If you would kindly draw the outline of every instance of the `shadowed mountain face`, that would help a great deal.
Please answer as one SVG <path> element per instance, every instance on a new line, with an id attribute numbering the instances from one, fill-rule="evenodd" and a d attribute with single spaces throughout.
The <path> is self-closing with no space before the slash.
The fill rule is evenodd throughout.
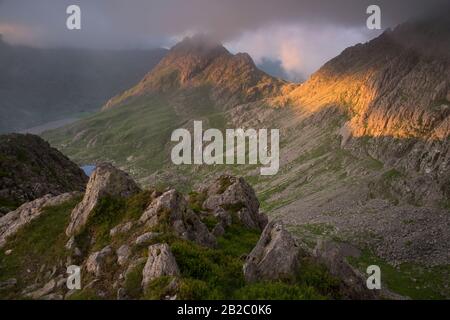
<path id="1" fill-rule="evenodd" d="M 166 53 L 165 49 L 150 50 L 102 51 L 75 49 L 42 49 L 11 46 L 3 42 L 0 37 L 0 132 L 6 132 L 17 131 L 49 122 L 67 118 L 75 118 L 86 112 L 91 112 L 97 110 L 113 95 L 127 88 L 137 82 L 144 75 L 146 71 L 154 67 Z"/>
<path id="2" fill-rule="evenodd" d="M 31 135 L 9 134 L 7 135 L 0 135 L 0 213 L 5 213 L 16 208 L 22 204 L 44 196 L 48 194 L 57 195 L 71 191 L 80 191 L 84 190 L 88 179 L 80 168 L 57 150 L 49 146 L 49 144 L 37 136 Z"/>
<path id="3" fill-rule="evenodd" d="M 201 39 L 188 39 L 173 48 L 160 64 L 137 85 L 125 93 L 110 100 L 102 112 L 62 129 L 45 133 L 44 137 L 80 164 L 106 160 L 112 161 L 129 171 L 145 185 L 168 184 L 188 189 L 224 172 L 245 176 L 255 188 L 265 211 L 271 216 L 283 219 L 297 235 L 312 237 L 331 236 L 369 248 L 378 256 L 396 265 L 408 262 L 431 266 L 448 265 L 449 242 L 448 219 L 450 175 L 449 171 L 449 62 L 447 49 L 449 38 L 445 20 L 433 19 L 403 25 L 367 43 L 349 48 L 325 65 L 304 84 L 290 84 L 271 77 L 258 70 L 246 54 L 231 55 L 224 48 Z M 170 161 L 170 133 L 177 128 L 192 128 L 192 120 L 203 120 L 206 128 L 279 128 L 281 133 L 280 170 L 276 176 L 265 177 L 259 176 L 259 167 L 249 165 L 233 166 L 174 166 Z"/>

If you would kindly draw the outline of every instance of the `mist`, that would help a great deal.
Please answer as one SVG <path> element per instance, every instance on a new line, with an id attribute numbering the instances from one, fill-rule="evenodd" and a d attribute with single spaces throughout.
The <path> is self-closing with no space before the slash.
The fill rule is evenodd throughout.
<path id="1" fill-rule="evenodd" d="M 0 32 L 5 40 L 13 44 L 22 44 L 37 47 L 68 47 L 121 49 L 170 47 L 185 36 L 197 33 L 205 33 L 222 42 L 233 52 L 248 51 L 259 64 L 265 59 L 280 63 L 285 75 L 293 79 L 303 78 L 307 76 L 327 60 L 341 52 L 345 47 L 369 40 L 379 35 L 383 30 L 396 25 L 404 21 L 437 9 L 446 4 L 447 0 L 401 0 L 397 1 L 347 0 L 342 1 L 322 0 L 166 0 L 77 0 L 42 0 L 38 1 L 18 0 L 2 0 L 0 4 Z M 80 5 L 82 12 L 82 29 L 78 31 L 69 31 L 66 27 L 66 7 L 72 4 Z M 382 30 L 367 30 L 366 25 L 366 8 L 371 4 L 380 5 L 382 12 Z"/>

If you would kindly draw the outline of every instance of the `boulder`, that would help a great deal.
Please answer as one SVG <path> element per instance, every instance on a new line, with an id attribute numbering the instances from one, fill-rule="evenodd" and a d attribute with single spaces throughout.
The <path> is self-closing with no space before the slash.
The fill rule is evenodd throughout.
<path id="1" fill-rule="evenodd" d="M 206 194 L 206 199 L 203 204 L 203 208 L 213 211 L 218 209 L 220 207 L 224 209 L 228 212 L 233 212 L 238 214 L 236 216 L 242 224 L 249 228 L 263 230 L 268 221 L 267 216 L 263 213 L 259 212 L 259 202 L 253 189 L 243 178 L 238 178 L 233 176 L 223 175 L 206 188 L 201 191 Z"/>
<path id="2" fill-rule="evenodd" d="M 133 226 L 133 222 L 129 222 L 118 225 L 110 230 L 110 236 L 113 237 L 117 235 L 126 233 L 130 231 Z"/>
<path id="3" fill-rule="evenodd" d="M 294 277 L 299 267 L 300 249 L 295 240 L 280 222 L 272 221 L 265 228 L 258 242 L 247 258 L 243 268 L 245 279 L 249 282 L 254 282 L 264 280 L 277 280 L 288 279 Z"/>
<path id="4" fill-rule="evenodd" d="M 169 190 L 153 201 L 141 216 L 140 221 L 144 223 L 150 228 L 163 224 L 167 227 L 171 228 L 177 235 L 187 240 L 193 241 L 201 245 L 211 247 L 216 245 L 216 238 L 211 234 L 206 226 L 194 212 L 188 208 L 187 202 L 181 194 L 175 190 Z"/>
<path id="5" fill-rule="evenodd" d="M 56 206 L 73 199 L 82 193 L 77 192 L 72 192 L 56 196 L 48 195 L 30 202 L 24 204 L 17 209 L 1 217 L 0 218 L 0 248 L 2 248 L 6 243 L 8 237 L 16 233 L 21 228 L 33 220 L 39 217 L 44 211 L 43 208 L 51 206 Z"/>
<path id="6" fill-rule="evenodd" d="M 83 199 L 72 212 L 71 216 L 71 220 L 66 230 L 66 234 L 70 236 L 80 231 L 87 222 L 93 210 L 101 198 L 107 196 L 111 196 L 128 197 L 138 193 L 140 189 L 132 178 L 131 178 L 124 172 L 116 168 L 109 164 L 101 164 L 97 166 L 90 179 L 87 186 L 85 195 Z"/>
<path id="7" fill-rule="evenodd" d="M 149 283 L 153 280 L 162 276 L 179 276 L 180 272 L 174 256 L 173 255 L 168 245 L 164 243 L 165 244 L 156 244 L 149 247 L 148 252 L 148 258 L 142 273 L 143 277 L 142 284 L 143 288 L 146 288 Z"/>
<path id="8" fill-rule="evenodd" d="M 367 276 L 347 262 L 347 257 L 357 257 L 361 254 L 357 248 L 345 243 L 339 243 L 327 240 L 319 240 L 313 252 L 313 256 L 316 258 L 327 267 L 331 275 L 341 280 L 340 285 L 340 291 L 346 298 L 353 299 L 380 299 L 380 290 L 369 290 L 366 284 Z"/>
<path id="9" fill-rule="evenodd" d="M 93 274 L 98 277 L 102 275 L 102 274 L 105 270 L 105 267 L 108 262 L 108 258 L 112 258 L 113 256 L 113 251 L 110 246 L 108 246 L 99 251 L 94 253 L 89 256 L 86 262 L 86 269 L 88 272 Z"/>
<path id="10" fill-rule="evenodd" d="M 127 262 L 129 257 L 131 253 L 130 247 L 127 245 L 122 245 L 116 252 L 118 264 L 122 266 Z"/>
<path id="11" fill-rule="evenodd" d="M 154 239 L 160 235 L 161 235 L 161 233 L 153 232 L 148 232 L 141 235 L 135 240 L 135 244 L 138 245 L 143 245 L 147 244 Z"/>

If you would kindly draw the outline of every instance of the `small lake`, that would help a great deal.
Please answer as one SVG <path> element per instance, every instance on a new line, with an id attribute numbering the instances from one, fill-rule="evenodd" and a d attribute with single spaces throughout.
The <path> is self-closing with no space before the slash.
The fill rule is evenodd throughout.
<path id="1" fill-rule="evenodd" d="M 81 168 L 88 177 L 90 177 L 96 168 L 96 166 L 94 165 L 84 165 L 86 166 L 81 166 Z"/>

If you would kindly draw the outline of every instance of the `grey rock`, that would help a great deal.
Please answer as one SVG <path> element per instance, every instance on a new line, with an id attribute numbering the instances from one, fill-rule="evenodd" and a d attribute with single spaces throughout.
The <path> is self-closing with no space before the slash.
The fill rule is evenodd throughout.
<path id="1" fill-rule="evenodd" d="M 235 210 L 240 221 L 244 225 L 249 228 L 258 229 L 263 230 L 268 220 L 264 213 L 259 212 L 259 202 L 253 189 L 243 178 L 238 178 L 233 176 L 223 175 L 212 183 L 209 187 L 201 191 L 206 193 L 207 197 L 203 204 L 204 209 L 215 211 L 220 207 L 224 208 L 227 211 L 231 211 Z"/>
<path id="2" fill-rule="evenodd" d="M 127 262 L 129 257 L 131 253 L 130 247 L 127 245 L 122 245 L 116 252 L 118 264 L 122 266 L 123 265 Z"/>
<path id="3" fill-rule="evenodd" d="M 99 251 L 94 253 L 89 256 L 86 262 L 86 268 L 88 272 L 93 274 L 97 276 L 101 276 L 101 275 L 104 271 L 105 265 L 107 261 L 108 258 L 112 257 L 113 253 L 113 252 L 110 246 L 108 246 Z"/>
<path id="4" fill-rule="evenodd" d="M 119 234 L 123 234 L 129 232 L 133 226 L 133 222 L 126 222 L 128 223 L 121 224 L 117 226 L 110 230 L 110 236 L 113 237 Z"/>
<path id="5" fill-rule="evenodd" d="M 109 196 L 129 197 L 137 193 L 141 190 L 134 181 L 124 172 L 106 163 L 97 166 L 88 183 L 83 200 L 73 209 L 71 216 L 71 220 L 66 230 L 66 234 L 70 236 L 81 230 L 83 226 L 87 223 L 89 217 L 98 202 L 102 197 Z"/>
<path id="6" fill-rule="evenodd" d="M 142 283 L 143 289 L 153 280 L 162 276 L 177 276 L 180 274 L 178 266 L 174 257 L 168 245 L 166 244 L 156 244 L 149 247 L 148 252 L 148 258 L 142 273 L 143 277 Z"/>
<path id="7" fill-rule="evenodd" d="M 160 235 L 160 233 L 154 232 L 148 232 L 141 235 L 136 239 L 135 244 L 138 245 L 143 245 L 147 244 L 154 239 Z"/>
<path id="8" fill-rule="evenodd" d="M 289 279 L 295 275 L 299 267 L 300 248 L 293 237 L 284 228 L 281 222 L 272 221 L 265 228 L 257 244 L 247 258 L 243 268 L 244 274 L 246 281 L 251 282 L 266 280 L 270 280 Z"/>
<path id="9" fill-rule="evenodd" d="M 364 274 L 347 262 L 346 258 L 351 257 L 357 257 L 360 255 L 360 251 L 356 248 L 348 244 L 335 242 L 326 240 L 319 240 L 312 254 L 322 263 L 327 267 L 331 275 L 335 276 L 341 280 L 340 290 L 347 298 L 354 299 L 379 299 L 380 295 L 378 290 L 369 290 L 366 285 L 366 277 Z"/>
<path id="10" fill-rule="evenodd" d="M 145 224 L 150 228 L 157 226 L 161 222 L 169 224 L 169 225 L 177 235 L 187 240 L 193 241 L 204 246 L 214 247 L 216 244 L 216 238 L 211 234 L 206 226 L 192 210 L 187 207 L 187 202 L 181 194 L 175 190 L 169 190 L 153 201 L 141 216 L 140 221 Z"/>
<path id="11" fill-rule="evenodd" d="M 213 228 L 212 233 L 215 237 L 220 237 L 224 235 L 225 234 L 225 230 L 222 224 L 220 223 L 219 223 Z"/>

